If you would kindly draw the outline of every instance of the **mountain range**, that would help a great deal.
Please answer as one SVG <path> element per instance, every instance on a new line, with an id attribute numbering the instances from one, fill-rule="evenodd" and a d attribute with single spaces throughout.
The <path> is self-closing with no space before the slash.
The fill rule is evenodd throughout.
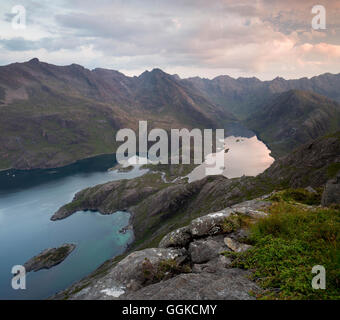
<path id="1" fill-rule="evenodd" d="M 310 92 L 298 90 L 290 90 L 280 94 L 275 94 L 271 100 L 249 118 L 245 122 L 248 127 L 258 133 L 259 138 L 265 141 L 270 146 L 273 156 L 280 156 L 309 141 L 329 133 L 335 132 L 340 126 L 340 104 L 321 95 Z"/>
<path id="2" fill-rule="evenodd" d="M 116 150 L 115 133 L 122 128 L 137 129 L 138 120 L 148 120 L 150 127 L 159 127 L 168 130 L 172 128 L 227 128 L 231 122 L 242 121 L 259 135 L 272 149 L 274 155 L 284 155 L 297 145 L 339 128 L 339 105 L 336 101 L 340 101 L 340 75 L 325 74 L 310 79 L 288 80 L 277 78 L 271 81 L 261 81 L 255 78 L 242 78 L 234 79 L 228 76 L 221 76 L 211 80 L 198 78 L 181 79 L 176 75 L 170 75 L 159 69 L 146 71 L 137 77 L 129 77 L 117 71 L 97 68 L 91 71 L 79 65 L 58 66 L 42 62 L 35 58 L 27 62 L 12 64 L 0 67 L 0 169 L 15 168 L 19 169 L 48 168 L 62 166 L 80 159 L 104 153 L 112 153 Z"/>

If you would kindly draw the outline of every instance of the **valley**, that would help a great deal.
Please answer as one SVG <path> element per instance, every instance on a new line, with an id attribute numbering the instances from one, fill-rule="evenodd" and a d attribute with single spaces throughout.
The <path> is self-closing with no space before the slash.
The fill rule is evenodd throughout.
<path id="1" fill-rule="evenodd" d="M 171 294 L 164 289 L 165 284 L 176 287 L 185 278 L 191 286 L 187 297 L 205 282 L 209 288 L 202 297 L 216 298 L 214 291 L 220 282 L 232 287 L 236 282 L 227 280 L 234 276 L 239 286 L 235 292 L 227 291 L 225 298 L 251 298 L 248 291 L 253 290 L 258 298 L 263 296 L 260 284 L 245 279 L 246 271 L 237 269 L 247 263 L 248 256 L 232 256 L 230 247 L 247 248 L 252 240 L 258 254 L 262 249 L 259 239 L 249 238 L 250 243 L 242 243 L 244 216 L 265 212 L 258 205 L 273 195 L 294 194 L 321 202 L 336 216 L 331 206 L 337 197 L 331 194 L 338 191 L 340 107 L 340 75 L 325 74 L 308 79 L 260 81 L 255 78 L 232 78 L 224 75 L 213 79 L 190 78 L 182 79 L 156 68 L 131 78 L 115 70 L 97 69 L 89 70 L 79 65 L 57 66 L 33 59 L 27 62 L 0 67 L 0 254 L 6 254 L 6 264 L 1 265 L 1 280 L 9 283 L 11 275 L 7 272 L 12 265 L 25 262 L 48 248 L 56 248 L 66 243 L 74 244 L 75 248 L 64 261 L 57 265 L 45 260 L 50 269 L 30 273 L 27 278 L 32 289 L 16 294 L 9 288 L 0 291 L 0 298 L 23 299 L 86 299 L 91 298 L 110 299 L 123 290 L 126 298 L 135 300 L 146 294 L 151 298 L 166 297 Z M 222 175 L 205 176 L 205 165 L 165 164 L 121 167 L 116 166 L 115 152 L 119 146 L 114 136 L 120 129 L 129 128 L 138 132 L 139 121 L 148 121 L 148 129 L 161 128 L 170 133 L 172 129 L 225 129 L 224 149 L 225 169 Z M 202 220 L 219 217 L 222 211 L 225 220 L 214 221 L 210 228 L 219 230 L 216 234 L 209 231 L 196 237 L 196 229 L 187 227 Z M 122 284 L 110 276 L 121 276 L 120 268 L 126 268 L 126 259 L 131 262 L 131 277 Z M 152 277 L 134 279 L 132 275 L 143 265 Z M 214 255 L 206 259 L 195 257 L 195 245 Z M 185 243 L 173 245 L 169 237 L 178 231 Z M 142 259 L 149 259 L 152 263 L 144 266 Z M 274 205 L 287 206 L 276 199 Z M 229 220 L 230 211 L 238 216 Z M 42 281 L 49 285 L 44 287 L 37 285 Z M 270 207 L 273 212 L 282 208 Z M 205 268 L 216 270 L 210 274 Z M 98 291 L 97 285 L 106 284 Z"/>
<path id="2" fill-rule="evenodd" d="M 340 75 L 324 74 L 310 79 L 286 80 L 279 78 L 269 81 L 261 81 L 255 78 L 242 78 L 234 79 L 227 76 L 218 77 L 211 80 L 198 78 L 183 79 L 166 73 L 159 69 L 146 71 L 137 77 L 129 77 L 117 71 L 104 69 L 89 70 L 79 65 L 57 66 L 33 59 L 27 62 L 11 64 L 0 68 L 0 170 L 11 169 L 29 169 L 61 167 L 82 159 L 102 154 L 114 153 L 118 146 L 115 139 L 115 135 L 119 129 L 126 128 L 137 129 L 139 120 L 147 120 L 151 128 L 161 128 L 166 130 L 186 128 L 222 128 L 227 130 L 236 121 L 242 121 L 260 137 L 272 150 L 274 157 L 285 155 L 307 141 L 331 132 L 339 126 L 339 102 Z M 284 111 L 287 99 L 299 105 L 299 118 L 291 111 Z M 253 120 L 262 118 L 260 123 Z M 283 110 L 285 115 L 281 117 Z"/>

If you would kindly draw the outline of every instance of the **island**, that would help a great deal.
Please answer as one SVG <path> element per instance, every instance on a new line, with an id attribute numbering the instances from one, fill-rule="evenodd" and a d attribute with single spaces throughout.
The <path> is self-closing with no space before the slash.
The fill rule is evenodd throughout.
<path id="1" fill-rule="evenodd" d="M 41 253 L 27 261 L 24 265 L 26 272 L 34 271 L 34 272 L 38 271 L 42 269 L 49 269 L 59 264 L 64 261 L 71 252 L 76 248 L 76 244 L 64 244 L 57 248 L 50 248 L 43 251 Z"/>

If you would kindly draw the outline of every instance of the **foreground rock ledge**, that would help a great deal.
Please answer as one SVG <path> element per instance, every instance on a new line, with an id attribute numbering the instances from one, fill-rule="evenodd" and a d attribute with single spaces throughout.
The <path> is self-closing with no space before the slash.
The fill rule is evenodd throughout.
<path id="1" fill-rule="evenodd" d="M 56 295 L 51 299 L 92 300 L 104 300 L 121 299 L 125 300 L 146 299 L 184 300 L 188 299 L 209 300 L 221 299 L 226 300 L 243 299 L 241 300 L 256 299 L 250 293 L 260 293 L 261 289 L 254 282 L 249 279 L 249 272 L 241 269 L 231 268 L 231 260 L 222 254 L 227 251 L 245 251 L 252 247 L 241 242 L 248 230 L 243 229 L 238 221 L 245 216 L 253 221 L 268 215 L 264 210 L 270 205 L 270 201 L 264 201 L 269 195 L 252 200 L 243 202 L 228 208 L 192 220 L 188 225 L 173 231 L 163 237 L 158 248 L 150 248 L 133 252 L 103 273 L 98 271 L 94 279 L 84 279 L 70 288 Z"/>
<path id="2" fill-rule="evenodd" d="M 41 253 L 27 261 L 24 265 L 26 272 L 34 271 L 34 272 L 38 271 L 42 269 L 49 269 L 59 264 L 64 261 L 71 252 L 76 248 L 76 244 L 65 244 L 57 248 L 50 248 L 43 251 Z"/>

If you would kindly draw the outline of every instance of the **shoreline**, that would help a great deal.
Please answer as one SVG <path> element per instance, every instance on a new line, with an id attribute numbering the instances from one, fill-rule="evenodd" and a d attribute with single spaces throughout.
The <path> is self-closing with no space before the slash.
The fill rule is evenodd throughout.
<path id="1" fill-rule="evenodd" d="M 25 172 L 36 170 L 49 170 L 65 168 L 66 167 L 74 164 L 80 161 L 106 155 L 115 155 L 115 152 L 111 153 L 102 153 L 89 156 L 80 158 L 74 161 L 55 167 L 36 167 L 28 169 L 22 169 L 10 167 L 5 169 L 1 169 L 0 167 L 0 173 L 1 173 L 12 170 L 21 171 L 27 171 Z"/>

